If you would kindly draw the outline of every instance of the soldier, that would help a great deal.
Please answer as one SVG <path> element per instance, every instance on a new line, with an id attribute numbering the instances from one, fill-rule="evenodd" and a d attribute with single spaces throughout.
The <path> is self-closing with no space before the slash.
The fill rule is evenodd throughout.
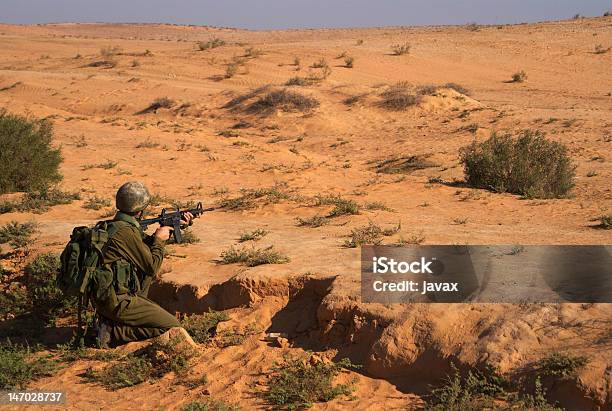
<path id="1" fill-rule="evenodd" d="M 141 182 L 128 182 L 120 187 L 116 195 L 116 206 L 118 211 L 110 225 L 109 238 L 103 253 L 103 266 L 108 274 L 99 276 L 93 287 L 93 301 L 99 316 L 98 340 L 100 347 L 106 347 L 110 344 L 115 345 L 156 337 L 169 331 L 172 337 L 178 336 L 190 344 L 194 343 L 175 317 L 147 297 L 151 281 L 158 273 L 164 257 L 164 246 L 171 234 L 171 227 L 163 226 L 158 228 L 153 235 L 144 235 L 139 223 L 150 200 L 150 195 L 146 187 Z M 192 223 L 193 215 L 186 212 L 182 224 L 186 226 Z"/>

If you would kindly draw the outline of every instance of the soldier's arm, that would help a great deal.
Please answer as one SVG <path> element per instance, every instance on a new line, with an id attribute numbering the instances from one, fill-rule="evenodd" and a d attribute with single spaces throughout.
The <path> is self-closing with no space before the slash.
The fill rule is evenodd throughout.
<path id="1" fill-rule="evenodd" d="M 156 275 L 160 268 L 163 260 L 165 242 L 154 236 L 150 239 L 146 239 L 149 244 L 145 243 L 137 229 L 131 227 L 122 235 L 116 235 L 114 239 L 119 247 L 125 252 L 126 256 L 144 275 L 151 276 Z"/>

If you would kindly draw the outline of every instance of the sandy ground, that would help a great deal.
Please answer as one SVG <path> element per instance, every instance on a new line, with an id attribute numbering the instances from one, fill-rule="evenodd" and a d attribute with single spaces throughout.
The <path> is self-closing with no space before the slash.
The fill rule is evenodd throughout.
<path id="1" fill-rule="evenodd" d="M 54 120 L 56 143 L 62 147 L 63 190 L 81 192 L 83 200 L 39 214 L 0 214 L 0 222 L 36 220 L 40 230 L 34 249 L 60 250 L 74 225 L 98 221 L 111 207 L 96 211 L 80 207 L 92 195 L 111 199 L 124 180 L 143 180 L 154 192 L 177 201 L 198 200 L 209 206 L 240 195 L 240 190 L 285 185 L 284 190 L 295 196 L 338 194 L 363 204 L 382 201 L 390 210 L 363 210 L 359 215 L 336 218 L 321 228 L 297 227 L 296 218 L 328 213 L 329 206 L 314 207 L 303 201 L 286 200 L 243 211 L 213 210 L 192 227 L 201 243 L 176 247 L 165 265 L 162 282 L 154 292 L 170 310 L 200 313 L 209 307 L 235 309 L 241 325 L 254 315 L 264 329 L 274 328 L 273 317 L 292 303 L 286 279 L 308 273 L 315 278 L 336 278 L 324 298 L 325 308 L 357 304 L 359 293 L 359 250 L 341 247 L 350 230 L 373 221 L 384 226 L 401 224 L 401 232 L 385 239 L 386 243 L 422 236 L 425 244 L 610 244 L 610 231 L 595 229 L 596 218 L 612 211 L 612 96 L 612 52 L 595 54 L 595 45 L 612 46 L 612 18 L 599 18 L 525 25 L 483 27 L 474 32 L 462 27 L 445 27 L 270 31 L 266 32 L 160 25 L 69 24 L 26 26 L 0 25 L 0 108 Z M 486 139 L 492 131 L 529 129 L 543 130 L 550 138 L 566 144 L 577 166 L 576 186 L 569 199 L 526 200 L 507 194 L 427 182 L 432 176 L 450 182 L 464 178 L 457 151 L 475 138 Z M 475 328 L 458 335 L 473 336 L 482 317 L 491 316 L 513 324 L 526 313 L 517 309 L 499 306 L 464 316 L 466 308 L 422 308 L 424 318 L 448 315 L 446 323 L 436 328 L 448 347 L 439 353 L 473 364 L 483 352 L 500 352 L 498 363 L 509 369 L 534 359 L 542 351 L 563 345 L 558 334 L 531 330 L 524 335 L 509 327 L 510 340 L 487 345 L 475 338 L 479 350 L 466 354 L 461 342 L 450 337 L 461 319 Z M 200 366 L 212 382 L 209 392 L 249 408 L 264 407 L 249 387 L 281 352 L 261 340 L 255 335 L 243 346 L 208 352 L 210 358 Z M 80 363 L 34 386 L 67 388 L 72 409 L 173 408 L 195 393 L 176 390 L 167 382 L 107 393 L 102 388 L 83 384 L 77 375 L 88 365 Z M 326 409 L 418 407 L 419 401 L 407 379 L 415 377 L 378 364 L 374 350 L 399 361 L 418 358 L 405 347 L 385 345 L 384 339 L 364 355 L 370 363 L 365 375 L 358 374 L 357 400 L 323 405 Z M 320 84 L 291 88 L 320 100 L 320 106 L 309 114 L 277 112 L 265 116 L 224 107 L 231 99 L 266 85 L 281 86 L 291 77 L 318 71 L 308 67 L 323 57 L 329 62 L 333 73 Z M 553 316 L 604 325 L 590 332 L 580 329 L 568 339 L 582 338 L 579 350 L 600 358 L 584 380 L 610 405 L 610 365 L 609 306 L 594 306 L 587 315 L 572 307 L 552 307 Z M 261 227 L 269 232 L 256 246 L 272 245 L 292 259 L 288 264 L 251 267 L 218 264 L 221 252 L 236 243 L 243 232 Z M 458 83 L 470 91 L 467 97 L 446 88 L 404 112 L 389 112 L 377 106 L 380 91 L 400 80 L 419 85 Z M 437 166 L 404 175 L 377 174 L 373 164 L 393 156 L 423 155 Z M 329 348 L 360 331 L 333 328 L 337 312 L 326 323 L 320 297 L 311 308 L 316 312 L 314 329 L 330 338 Z M 411 307 L 373 308 L 365 315 L 394 318 L 396 332 L 414 330 L 415 324 L 400 326 Z M 262 50 L 262 55 L 248 59 L 233 78 L 223 78 L 227 63 L 250 47 Z M 115 68 L 91 67 L 105 47 L 120 47 Z M 199 52 L 196 42 L 215 36 L 225 39 L 227 46 Z M 175 102 L 171 108 L 142 113 L 155 99 L 166 96 Z M 392 56 L 390 46 L 407 42 L 413 46 L 409 55 Z M 218 134 L 241 121 L 250 123 L 228 137 Z M 520 69 L 529 75 L 524 83 L 507 82 Z M 343 68 L 342 51 L 355 58 L 354 68 Z M 363 94 L 362 102 L 348 107 L 344 99 Z M 90 167 L 110 160 L 118 163 L 110 169 Z M 504 354 L 513 340 L 521 347 L 513 354 Z M 532 310 L 541 322 L 551 320 L 536 309 Z M 136 406 L 129 401 L 136 395 L 144 400 Z M 301 69 L 297 72 L 294 57 L 301 59 Z M 296 353 L 309 344 L 296 344 Z M 153 147 L 138 147 L 144 142 L 152 142 Z"/>

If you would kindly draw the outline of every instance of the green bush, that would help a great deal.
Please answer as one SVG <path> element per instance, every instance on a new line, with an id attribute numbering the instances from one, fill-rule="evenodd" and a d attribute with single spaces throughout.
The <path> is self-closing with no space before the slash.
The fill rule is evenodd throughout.
<path id="1" fill-rule="evenodd" d="M 543 375 L 564 378 L 575 376 L 576 372 L 587 364 L 588 360 L 585 356 L 575 356 L 554 352 L 541 359 L 538 364 L 537 368 Z"/>
<path id="2" fill-rule="evenodd" d="M 62 176 L 59 172 L 59 166 L 62 160 L 60 150 L 51 146 L 53 136 L 51 123 L 45 120 L 33 120 L 22 116 L 9 114 L 0 108 L 0 194 L 18 191 L 29 191 L 45 189 L 61 180 Z"/>
<path id="3" fill-rule="evenodd" d="M 22 212 L 42 213 L 48 211 L 49 208 L 56 205 L 70 204 L 72 201 L 81 199 L 79 193 L 64 192 L 55 188 L 51 188 L 27 193 L 20 201 L 15 202 L 11 201 L 7 201 L 0 203 L 0 214 L 17 211 Z"/>
<path id="4" fill-rule="evenodd" d="M 187 316 L 181 321 L 181 325 L 187 330 L 189 334 L 197 343 L 204 344 L 208 342 L 210 338 L 216 334 L 216 328 L 219 323 L 229 320 L 228 316 L 225 312 L 219 311 L 212 311 L 212 310 L 207 313 Z"/>
<path id="5" fill-rule="evenodd" d="M 57 364 L 46 357 L 33 357 L 30 348 L 8 343 L 4 343 L 0 345 L 0 390 L 5 390 L 24 389 L 30 381 L 46 376 L 52 375 L 55 369 Z"/>
<path id="6" fill-rule="evenodd" d="M 109 389 L 114 390 L 136 385 L 146 381 L 158 379 L 171 372 L 180 377 L 184 376 L 188 371 L 190 360 L 197 355 L 195 350 L 181 344 L 176 339 L 166 343 L 155 341 L 150 345 L 128 355 L 122 359 L 98 371 L 90 369 L 85 373 L 85 378 L 98 383 Z"/>
<path id="7" fill-rule="evenodd" d="M 217 400 L 210 398 L 200 401 L 193 401 L 187 404 L 181 408 L 181 411 L 237 411 L 241 408 L 230 404 L 221 400 Z"/>
<path id="8" fill-rule="evenodd" d="M 510 134 L 500 135 L 493 133 L 489 139 L 483 142 L 474 142 L 461 150 L 461 161 L 464 166 L 467 183 L 473 187 L 489 189 L 498 192 L 508 192 L 521 195 L 529 198 L 559 198 L 567 196 L 574 185 L 575 168 L 568 154 L 568 150 L 563 144 L 547 140 L 542 132 L 528 130 L 523 132 L 515 139 Z"/>
<path id="9" fill-rule="evenodd" d="M 30 306 L 30 311 L 38 317 L 52 323 L 59 317 L 74 313 L 76 309 L 77 303 L 76 298 L 71 298 L 65 297 L 61 291 L 56 285 L 55 278 L 60 266 L 59 256 L 52 253 L 47 253 L 36 256 L 25 268 L 24 273 L 24 283 L 26 287 L 26 292 Z"/>
<path id="10" fill-rule="evenodd" d="M 264 392 L 264 396 L 272 406 L 290 410 L 309 408 L 316 402 L 328 402 L 341 395 L 350 395 L 354 388 L 349 384 L 333 384 L 333 381 L 342 368 L 360 368 L 346 359 L 336 363 L 328 363 L 321 361 L 315 361 L 312 356 L 305 358 L 285 358 L 282 363 L 277 363 L 272 369 L 272 374 L 267 383 L 268 390 Z"/>
<path id="11" fill-rule="evenodd" d="M 253 247 L 249 248 L 244 247 L 238 248 L 231 246 L 229 249 L 225 250 L 221 253 L 221 260 L 224 264 L 243 263 L 250 267 L 266 264 L 283 264 L 290 261 L 289 257 L 284 255 L 276 250 L 271 246 L 264 248 L 257 248 Z"/>
<path id="12" fill-rule="evenodd" d="M 37 224 L 33 222 L 20 223 L 16 221 L 12 221 L 0 227 L 0 244 L 8 243 L 12 248 L 17 249 L 26 246 L 32 241 L 32 237 L 36 230 Z"/>

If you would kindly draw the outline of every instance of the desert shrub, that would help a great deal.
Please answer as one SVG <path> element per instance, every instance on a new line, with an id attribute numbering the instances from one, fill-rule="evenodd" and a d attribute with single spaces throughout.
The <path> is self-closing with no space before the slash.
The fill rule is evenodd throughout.
<path id="1" fill-rule="evenodd" d="M 13 344 L 8 342 L 0 344 L 0 390 L 4 390 L 25 389 L 30 382 L 39 378 L 52 375 L 57 367 L 57 363 L 51 360 L 47 357 L 33 355 L 31 348 Z"/>
<path id="2" fill-rule="evenodd" d="M 32 242 L 32 237 L 36 230 L 37 224 L 33 222 L 20 223 L 16 221 L 12 221 L 0 227 L 0 244 L 4 244 L 8 243 L 12 248 L 17 249 L 25 246 Z"/>
<path id="3" fill-rule="evenodd" d="M 596 46 L 595 47 L 595 54 L 604 54 L 610 51 L 611 49 L 611 47 L 605 48 L 603 45 L 599 44 Z"/>
<path id="4" fill-rule="evenodd" d="M 216 48 L 225 45 L 226 43 L 225 41 L 219 38 L 213 38 L 205 42 L 204 41 L 200 42 L 197 44 L 200 51 L 202 51 Z"/>
<path id="5" fill-rule="evenodd" d="M 353 68 L 354 66 L 354 57 L 348 56 L 347 55 L 344 59 L 345 67 L 348 68 Z"/>
<path id="6" fill-rule="evenodd" d="M 26 288 L 26 293 L 31 312 L 48 323 L 54 323 L 56 319 L 70 313 L 74 313 L 77 305 L 76 299 L 64 296 L 60 289 L 57 288 L 55 279 L 60 266 L 59 256 L 53 253 L 47 253 L 36 256 L 32 261 L 28 263 L 24 270 L 24 284 Z"/>
<path id="7" fill-rule="evenodd" d="M 322 68 L 330 66 L 325 58 L 321 58 L 321 59 L 313 63 L 311 67 L 314 68 Z"/>
<path id="8" fill-rule="evenodd" d="M 575 376 L 576 372 L 587 364 L 588 360 L 585 356 L 576 356 L 554 352 L 553 352 L 539 361 L 536 367 L 541 374 L 548 376 L 566 378 Z"/>
<path id="9" fill-rule="evenodd" d="M 480 30 L 480 26 L 476 23 L 472 22 L 473 23 L 469 23 L 465 26 L 467 30 L 472 31 L 478 31 Z"/>
<path id="10" fill-rule="evenodd" d="M 368 96 L 368 93 L 362 93 L 364 94 L 359 94 L 351 96 L 348 97 L 343 100 L 344 105 L 352 106 L 361 102 Z"/>
<path id="11" fill-rule="evenodd" d="M 452 89 L 461 94 L 468 95 L 470 95 L 470 91 L 464 87 L 456 83 L 454 83 L 450 82 L 452 83 L 447 83 L 442 86 L 442 87 Z"/>
<path id="12" fill-rule="evenodd" d="M 421 96 L 412 94 L 408 91 L 408 84 L 401 82 L 395 85 L 390 87 L 380 95 L 382 99 L 380 102 L 380 106 L 388 110 L 397 111 L 405 110 L 409 107 L 419 104 L 421 100 Z"/>
<path id="13" fill-rule="evenodd" d="M 500 135 L 493 133 L 489 139 L 483 142 L 474 142 L 461 150 L 461 159 L 468 184 L 474 187 L 487 189 L 499 192 L 509 192 L 531 198 L 558 198 L 566 196 L 574 185 L 575 168 L 568 154 L 567 149 L 563 144 L 547 140 L 542 132 L 526 130 L 515 139 L 510 134 Z"/>
<path id="14" fill-rule="evenodd" d="M 255 241 L 259 240 L 268 234 L 268 231 L 264 229 L 259 228 L 250 232 L 246 232 L 240 235 L 239 242 L 251 241 Z"/>
<path id="15" fill-rule="evenodd" d="M 51 146 L 53 135 L 52 124 L 46 120 L 35 120 L 17 115 L 8 114 L 5 110 L 0 109 L 0 194 L 18 191 L 29 191 L 44 190 L 62 179 L 59 169 L 62 158 L 59 150 Z"/>
<path id="16" fill-rule="evenodd" d="M 152 110 L 156 110 L 160 108 L 166 108 L 166 109 L 170 108 L 174 105 L 174 101 L 173 101 L 167 97 L 161 97 L 154 100 L 149 107 Z"/>
<path id="17" fill-rule="evenodd" d="M 599 218 L 600 222 L 600 227 L 604 229 L 612 229 L 612 215 L 604 215 Z"/>
<path id="18" fill-rule="evenodd" d="M 299 217 L 296 218 L 297 224 L 299 226 L 306 226 L 314 228 L 320 227 L 329 223 L 329 219 L 328 218 L 323 216 L 315 215 L 315 216 L 307 218 L 303 218 Z"/>
<path id="19" fill-rule="evenodd" d="M 98 372 L 91 369 L 86 370 L 84 377 L 89 380 L 100 384 L 111 390 L 115 390 L 136 385 L 146 381 L 159 379 L 170 372 L 174 372 L 178 376 L 184 375 L 187 371 L 191 359 L 196 356 L 196 351 L 177 340 L 166 343 L 155 341 L 150 345 L 126 356 L 120 360 L 107 366 Z"/>
<path id="20" fill-rule="evenodd" d="M 185 405 L 181 409 L 181 411 L 238 411 L 241 409 L 239 407 L 230 404 L 224 401 L 208 398 L 204 400 L 199 400 L 193 401 Z"/>
<path id="21" fill-rule="evenodd" d="M 511 81 L 515 83 L 520 83 L 524 82 L 527 78 L 527 75 L 525 71 L 524 70 L 520 70 L 522 71 L 517 72 L 512 75 L 512 79 Z"/>
<path id="22" fill-rule="evenodd" d="M 420 95 L 427 95 L 432 96 L 436 94 L 438 89 L 438 87 L 430 84 L 431 85 L 423 85 L 418 87 L 416 92 Z"/>
<path id="23" fill-rule="evenodd" d="M 312 84 L 312 81 L 306 78 L 296 76 L 289 78 L 285 84 L 287 86 L 307 86 Z"/>
<path id="24" fill-rule="evenodd" d="M 327 402 L 343 395 L 350 395 L 354 389 L 351 384 L 334 384 L 334 379 L 340 372 L 342 368 L 360 368 L 345 358 L 338 363 L 327 363 L 316 359 L 311 355 L 305 358 L 295 358 L 287 357 L 281 362 L 275 364 L 271 371 L 271 376 L 267 381 L 267 389 L 263 394 L 267 401 L 275 407 L 292 410 L 310 408 L 315 402 Z"/>
<path id="25" fill-rule="evenodd" d="M 408 43 L 405 43 L 401 44 L 395 44 L 391 46 L 392 54 L 398 56 L 404 55 L 409 53 L 411 48 L 411 47 Z"/>
<path id="26" fill-rule="evenodd" d="M 42 213 L 48 211 L 50 207 L 58 205 L 69 204 L 73 201 L 81 199 L 79 193 L 64 192 L 55 188 L 50 189 L 45 189 L 33 192 L 26 193 L 19 201 L 7 201 L 0 203 L 0 214 L 17 211 L 22 212 Z"/>
<path id="27" fill-rule="evenodd" d="M 244 57 L 249 58 L 256 58 L 262 55 L 263 55 L 263 51 L 260 49 L 259 49 L 252 47 L 247 47 L 249 48 L 245 48 L 245 50 Z"/>
<path id="28" fill-rule="evenodd" d="M 277 184 L 271 187 L 255 189 L 242 189 L 241 191 L 242 195 L 240 197 L 224 199 L 219 203 L 220 207 L 236 211 L 240 210 L 244 210 L 256 207 L 255 200 L 264 198 L 267 203 L 277 203 L 283 200 L 291 199 L 291 197 L 288 193 L 284 191 L 284 185 L 280 184 Z"/>
<path id="29" fill-rule="evenodd" d="M 88 67 L 92 67 L 99 68 L 99 67 L 106 68 L 112 68 L 116 67 L 118 63 L 114 60 L 109 59 L 107 60 L 97 60 L 87 64 Z"/>
<path id="30" fill-rule="evenodd" d="M 428 160 L 425 156 L 413 155 L 411 156 L 397 156 L 377 162 L 375 165 L 375 169 L 378 173 L 393 174 L 406 174 L 418 170 L 420 170 L 437 166 L 438 165 Z"/>
<path id="31" fill-rule="evenodd" d="M 159 146 L 160 144 L 154 141 L 150 138 L 148 138 L 137 145 L 136 144 L 136 148 L 155 148 Z"/>
<path id="32" fill-rule="evenodd" d="M 292 91 L 285 89 L 269 92 L 253 104 L 252 108 L 257 111 L 273 109 L 278 109 L 284 111 L 308 111 L 318 107 L 320 103 L 316 98 L 308 96 Z"/>
<path id="33" fill-rule="evenodd" d="M 494 407 L 495 403 L 493 401 L 496 397 L 504 395 L 508 384 L 503 378 L 493 373 L 488 376 L 477 370 L 469 370 L 467 376 L 462 377 L 456 367 L 452 366 L 454 372 L 454 376 L 447 376 L 445 382 L 442 386 L 432 389 L 428 403 L 427 409 L 432 410 L 458 411 L 484 409 L 488 407 Z"/>
<path id="34" fill-rule="evenodd" d="M 249 248 L 244 247 L 238 248 L 231 246 L 229 249 L 225 250 L 221 253 L 221 260 L 223 264 L 242 263 L 250 267 L 266 264 L 282 264 L 290 261 L 289 257 L 286 256 L 276 250 L 271 246 L 264 248 L 257 248 L 253 247 Z"/>
<path id="35" fill-rule="evenodd" d="M 338 195 L 316 195 L 314 201 L 315 199 L 314 206 L 331 205 L 335 206 L 329 214 L 328 217 L 335 217 L 343 215 L 352 215 L 359 214 L 359 205 L 355 201 L 343 198 Z"/>
<path id="36" fill-rule="evenodd" d="M 385 204 L 381 202 L 376 201 L 374 202 L 369 202 L 365 204 L 364 208 L 368 210 L 379 210 L 393 212 L 394 210 Z"/>
<path id="37" fill-rule="evenodd" d="M 238 64 L 234 62 L 230 62 L 226 67 L 225 78 L 231 78 L 237 74 L 239 66 Z"/>
<path id="38" fill-rule="evenodd" d="M 186 329 L 195 342 L 202 344 L 207 343 L 216 333 L 217 325 L 221 322 L 228 321 L 229 317 L 225 312 L 219 311 L 212 311 L 212 310 L 207 313 L 201 314 L 197 314 L 185 317 L 181 322 L 182 327 Z"/>
<path id="39" fill-rule="evenodd" d="M 344 246 L 348 248 L 352 248 L 359 247 L 363 245 L 378 245 L 382 242 L 383 236 L 383 231 L 380 226 L 370 221 L 367 226 L 359 228 L 353 229 L 350 235 L 350 239 L 345 240 Z"/>
<path id="40" fill-rule="evenodd" d="M 83 208 L 88 209 L 95 210 L 99 210 L 104 207 L 109 207 L 111 204 L 110 200 L 109 200 L 105 198 L 95 195 L 86 200 L 86 201 L 82 206 Z"/>

